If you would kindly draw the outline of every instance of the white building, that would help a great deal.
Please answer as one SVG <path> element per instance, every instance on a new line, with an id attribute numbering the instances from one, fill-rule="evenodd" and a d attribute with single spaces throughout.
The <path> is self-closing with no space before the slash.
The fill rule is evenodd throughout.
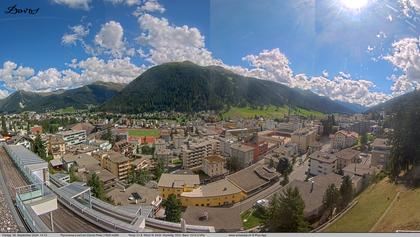
<path id="1" fill-rule="evenodd" d="M 337 159 L 338 159 L 335 154 L 327 153 L 319 151 L 313 153 L 309 156 L 310 160 L 309 169 L 309 173 L 312 175 L 325 175 L 333 173 L 337 171 Z"/>
<path id="2" fill-rule="evenodd" d="M 200 168 L 202 164 L 202 159 L 207 156 L 220 153 L 220 143 L 218 140 L 212 139 L 203 139 L 205 140 L 201 140 L 189 141 L 187 146 L 184 146 L 183 150 L 182 151 L 183 167 L 187 169 Z"/>
<path id="3" fill-rule="evenodd" d="M 58 133 L 57 134 L 61 136 L 65 142 L 66 144 L 66 146 L 73 145 L 83 144 L 86 143 L 86 132 L 85 130 L 73 131 L 75 130 L 71 130 L 69 131 L 65 131 Z"/>
<path id="4" fill-rule="evenodd" d="M 358 135 L 356 132 L 352 132 L 341 130 L 337 132 L 332 136 L 332 147 L 335 149 L 342 149 L 350 147 L 356 144 L 358 140 Z"/>

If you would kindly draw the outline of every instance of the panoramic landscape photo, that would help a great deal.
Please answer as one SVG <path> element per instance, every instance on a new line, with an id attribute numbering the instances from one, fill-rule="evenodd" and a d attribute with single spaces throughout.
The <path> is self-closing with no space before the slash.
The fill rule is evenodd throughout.
<path id="1" fill-rule="evenodd" d="M 45 0 L 39 1 L 5 0 L 0 2 L 0 117 L 0 232 L 114 233 L 141 232 L 212 233 L 239 232 L 243 233 L 304 232 L 336 233 L 359 232 L 420 232 L 420 92 L 417 87 L 420 83 L 420 0 L 79 0 Z"/>

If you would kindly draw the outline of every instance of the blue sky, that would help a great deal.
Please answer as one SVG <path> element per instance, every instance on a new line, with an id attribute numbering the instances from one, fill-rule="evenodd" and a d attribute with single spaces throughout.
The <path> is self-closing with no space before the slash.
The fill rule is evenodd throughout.
<path id="1" fill-rule="evenodd" d="M 289 86 L 310 90 L 330 98 L 369 106 L 413 90 L 420 81 L 420 0 L 261 0 L 257 1 L 243 0 L 72 0 L 17 1 L 5 0 L 0 3 L 1 12 L 0 17 L 0 96 L 4 97 L 16 90 L 47 91 L 81 86 L 99 80 L 128 83 L 149 67 L 166 62 L 189 60 L 204 66 L 216 64 L 240 74 L 283 83 Z M 6 14 L 7 8 L 14 5 L 18 8 L 41 8 L 36 15 L 22 14 Z"/>

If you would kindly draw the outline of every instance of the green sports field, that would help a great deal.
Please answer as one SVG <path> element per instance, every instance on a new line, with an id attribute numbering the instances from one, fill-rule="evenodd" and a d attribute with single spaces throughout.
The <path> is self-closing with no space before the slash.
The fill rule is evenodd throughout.
<path id="1" fill-rule="evenodd" d="M 136 137 L 150 137 L 150 136 L 154 137 L 158 137 L 159 135 L 159 130 L 157 129 L 138 129 L 134 130 L 129 130 L 128 132 L 129 136 Z"/>

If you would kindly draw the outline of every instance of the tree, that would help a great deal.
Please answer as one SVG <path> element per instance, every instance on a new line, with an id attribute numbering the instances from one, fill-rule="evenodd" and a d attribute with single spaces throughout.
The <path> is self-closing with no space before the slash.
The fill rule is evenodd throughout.
<path id="1" fill-rule="evenodd" d="M 360 138 L 361 150 L 364 151 L 366 150 L 366 146 L 368 141 L 368 137 L 366 131 L 365 134 L 364 132 Z"/>
<path id="2" fill-rule="evenodd" d="M 102 136 L 102 139 L 109 141 L 110 144 L 114 144 L 112 133 L 110 128 L 109 127 L 106 129 L 106 133 Z"/>
<path id="3" fill-rule="evenodd" d="M 39 133 L 38 133 L 33 143 L 33 149 L 32 149 L 34 153 L 38 155 L 42 159 L 47 161 L 48 160 L 46 154 L 46 150 L 43 142 Z"/>
<path id="4" fill-rule="evenodd" d="M 133 166 L 129 171 L 128 176 L 127 182 L 130 184 L 136 183 L 141 185 L 145 185 L 150 179 L 150 175 L 148 171 L 146 170 L 135 170 Z"/>
<path id="5" fill-rule="evenodd" d="M 288 177 L 292 171 L 293 170 L 293 166 L 289 161 L 287 158 L 283 157 L 284 158 L 280 158 L 279 161 L 277 168 L 277 171 L 282 174 L 283 177 L 283 181 L 281 183 L 281 185 L 286 185 L 289 181 Z"/>
<path id="6" fill-rule="evenodd" d="M 3 114 L 1 118 L 2 128 L 2 132 L 3 134 L 7 134 L 8 132 L 6 124 L 5 116 Z"/>
<path id="7" fill-rule="evenodd" d="M 418 122 L 420 119 L 420 110 L 418 106 L 418 100 L 416 100 L 411 103 L 404 104 L 392 117 L 391 126 L 394 130 L 390 136 L 390 141 L 391 149 L 389 170 L 391 179 L 396 180 L 401 172 L 408 172 L 415 166 L 420 164 L 420 143 L 417 142 L 420 141 L 420 123 Z"/>
<path id="8" fill-rule="evenodd" d="M 292 188 L 290 187 L 283 192 L 283 193 L 279 195 L 275 194 L 269 205 L 264 219 L 263 220 L 264 230 L 270 232 L 305 232 L 309 230 L 308 223 L 305 221 L 304 212 L 305 205 L 301 197 L 297 188 Z"/>
<path id="9" fill-rule="evenodd" d="M 341 198 L 340 205 L 340 209 L 344 209 L 352 200 L 353 198 L 353 187 L 352 182 L 350 176 L 347 175 L 343 177 L 341 185 L 339 190 Z"/>
<path id="10" fill-rule="evenodd" d="M 180 222 L 181 214 L 181 203 L 179 199 L 178 200 L 174 194 L 170 194 L 167 199 L 162 202 L 164 203 L 162 203 L 165 208 L 165 219 L 166 221 L 175 222 L 177 223 Z"/>
<path id="11" fill-rule="evenodd" d="M 324 194 L 323 201 L 323 205 L 327 212 L 329 212 L 328 215 L 331 216 L 333 212 L 334 208 L 338 207 L 339 202 L 340 198 L 340 193 L 336 187 L 335 188 L 335 184 L 330 184 L 332 185 L 329 185 Z"/>
<path id="12" fill-rule="evenodd" d="M 163 161 L 161 159 L 157 159 L 157 162 L 155 168 L 154 167 L 153 173 L 154 175 L 156 180 L 159 180 L 161 176 L 164 172 L 165 171 Z"/>
<path id="13" fill-rule="evenodd" d="M 93 196 L 97 198 L 102 200 L 106 200 L 105 192 L 104 190 L 103 183 L 104 182 L 100 181 L 99 176 L 96 175 L 96 173 L 92 173 L 89 179 L 88 180 L 87 185 L 91 187 L 91 191 Z"/>
<path id="14" fill-rule="evenodd" d="M 72 165 L 69 170 L 69 173 L 70 183 L 80 181 L 79 177 L 76 175 L 76 171 L 74 165 Z"/>

